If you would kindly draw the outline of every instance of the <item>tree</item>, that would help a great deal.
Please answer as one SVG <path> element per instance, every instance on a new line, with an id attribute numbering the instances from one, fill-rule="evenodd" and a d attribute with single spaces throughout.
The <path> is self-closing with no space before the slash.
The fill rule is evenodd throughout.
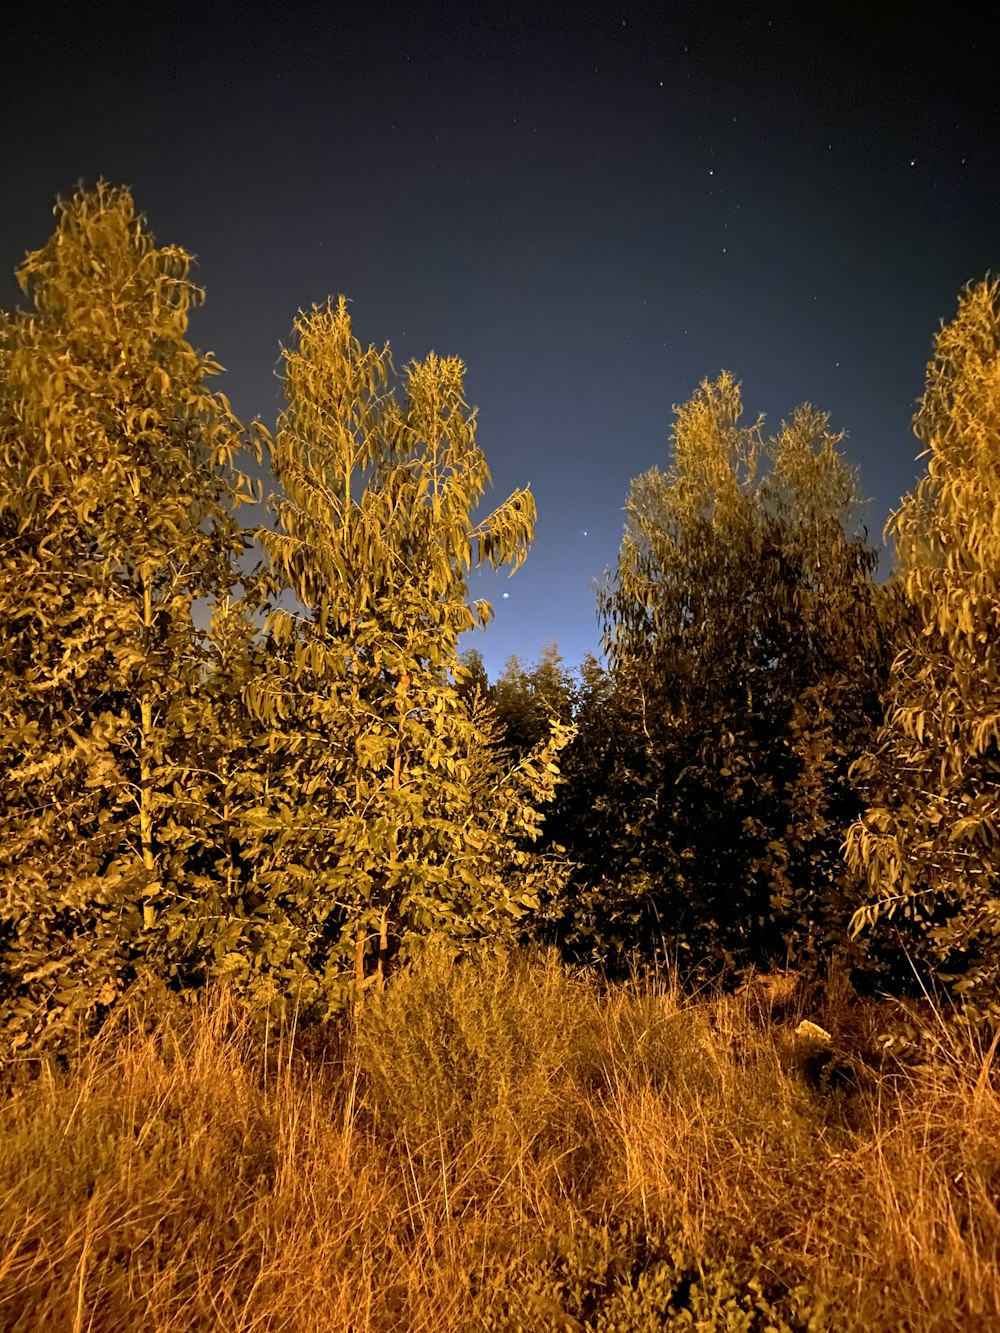
<path id="1" fill-rule="evenodd" d="M 271 777 L 266 753 L 262 750 L 262 730 L 247 707 L 244 696 L 267 669 L 267 653 L 254 617 L 255 590 L 251 585 L 240 599 L 223 596 L 213 607 L 204 646 L 205 656 L 197 690 L 185 707 L 194 742 L 173 792 L 174 817 L 188 829 L 198 829 L 197 841 L 187 849 L 184 867 L 189 909 L 172 921 L 169 967 L 176 984 L 186 990 L 213 978 L 232 981 L 244 973 L 244 958 L 259 947 L 261 895 L 247 858 L 249 811 L 259 803 L 259 793 Z"/>
<path id="2" fill-rule="evenodd" d="M 872 578 L 876 557 L 857 522 L 857 488 L 824 415 L 804 406 L 769 440 L 758 421 L 743 425 L 740 389 L 725 373 L 676 410 L 672 463 L 666 474 L 655 468 L 632 483 L 618 569 L 600 597 L 616 716 L 629 739 L 617 761 L 607 809 L 594 802 L 605 829 L 607 870 L 617 881 L 618 914 L 633 926 L 632 942 L 720 954 L 731 963 L 781 958 L 814 963 L 846 925 L 849 905 L 837 846 L 853 812 L 846 766 L 859 753 L 878 714 L 878 684 L 890 618 Z"/>
<path id="3" fill-rule="evenodd" d="M 509 658 L 499 679 L 489 692 L 489 697 L 495 709 L 502 728 L 503 743 L 517 756 L 523 756 L 547 737 L 553 718 L 566 726 L 572 722 L 577 691 L 572 676 L 565 668 L 555 641 L 543 645 L 538 662 L 525 668 L 516 654 Z"/>
<path id="4" fill-rule="evenodd" d="M 542 846 L 566 857 L 569 868 L 566 885 L 547 897 L 535 928 L 536 935 L 577 963 L 595 964 L 612 974 L 622 966 L 637 947 L 660 941 L 654 898 L 650 891 L 647 859 L 645 870 L 628 819 L 641 802 L 648 783 L 645 755 L 635 743 L 640 724 L 625 690 L 618 688 L 615 675 L 604 669 L 592 654 L 582 662 L 574 699 L 575 734 L 559 760 L 563 780 L 545 817 Z"/>
<path id="5" fill-rule="evenodd" d="M 57 229 L 44 247 L 28 255 L 17 274 L 32 309 L 3 316 L 0 328 L 0 768 L 4 773 L 4 835 L 0 850 L 0 983 L 10 1041 L 24 1045 L 34 1033 L 58 1037 L 81 1013 L 114 996 L 142 958 L 168 955 L 179 915 L 188 911 L 184 863 L 198 836 L 176 800 L 195 748 L 191 709 L 202 659 L 191 606 L 232 583 L 231 558 L 244 545 L 231 509 L 247 494 L 232 461 L 243 436 L 224 398 L 204 386 L 220 367 L 185 340 L 189 313 L 203 295 L 190 281 L 191 258 L 184 250 L 156 245 L 128 192 L 101 184 L 57 205 Z"/>
<path id="6" fill-rule="evenodd" d="M 816 970 L 834 953 L 861 968 L 871 963 L 847 945 L 845 928 L 861 891 L 855 875 L 846 870 L 841 850 L 845 831 L 860 811 L 862 798 L 850 771 L 883 718 L 883 697 L 889 669 L 906 613 L 897 585 L 881 586 L 873 580 L 879 557 L 861 525 L 857 479 L 838 451 L 843 436 L 830 434 L 828 416 L 803 406 L 782 427 L 771 449 L 772 465 L 760 488 L 765 521 L 786 576 L 780 584 L 782 620 L 789 632 L 781 668 L 786 691 L 787 743 L 794 774 L 785 797 L 785 829 L 769 846 L 770 912 L 795 960 Z"/>
<path id="7" fill-rule="evenodd" d="M 903 928 L 916 958 L 929 965 L 973 1006 L 1000 1016 L 1000 896 L 997 889 L 1000 846 L 1000 541 L 1000 286 L 992 279 L 966 288 L 955 319 L 938 332 L 914 429 L 928 457 L 927 473 L 886 525 L 896 542 L 897 575 L 917 622 L 893 664 L 885 723 L 857 771 L 868 792 L 869 807 L 849 830 L 846 848 L 848 863 L 865 878 L 871 897 L 854 916 L 854 929 L 869 932 L 891 920 Z"/>
<path id="8" fill-rule="evenodd" d="M 484 699 L 488 698 L 490 687 L 488 675 L 481 653 L 476 649 L 468 649 L 459 654 L 458 664 L 459 668 L 455 675 L 456 688 L 460 697 L 470 707 L 476 695 Z"/>
<path id="9" fill-rule="evenodd" d="M 537 901 L 526 855 L 518 841 L 538 833 L 537 804 L 549 799 L 559 773 L 553 760 L 568 734 L 559 728 L 511 771 L 495 772 L 487 718 L 461 699 L 458 636 L 491 616 L 489 604 L 468 605 L 465 576 L 472 563 L 520 565 L 532 537 L 536 510 L 530 493 L 521 490 L 478 523 L 471 516 L 490 478 L 477 438 L 475 415 L 464 402 L 462 362 L 432 355 L 407 367 L 398 396 L 388 348 L 361 347 L 342 297 L 338 303 L 298 317 L 296 345 L 285 353 L 287 402 L 271 452 L 272 471 L 281 488 L 271 501 L 275 530 L 261 529 L 273 599 L 267 622 L 268 668 L 245 695 L 263 728 L 275 775 L 252 815 L 254 872 L 266 896 L 266 944 L 246 964 L 259 974 L 276 976 L 321 1008 L 358 999 L 369 984 L 381 985 L 394 959 L 434 935 L 455 941 L 500 933 Z"/>

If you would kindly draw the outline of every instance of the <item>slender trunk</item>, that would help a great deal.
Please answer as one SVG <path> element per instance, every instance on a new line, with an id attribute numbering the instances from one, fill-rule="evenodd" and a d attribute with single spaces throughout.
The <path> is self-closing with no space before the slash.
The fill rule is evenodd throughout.
<path id="1" fill-rule="evenodd" d="M 388 908 L 383 907 L 380 920 L 379 947 L 376 988 L 380 993 L 383 989 L 388 965 Z"/>
<path id="2" fill-rule="evenodd" d="M 220 774 L 222 785 L 222 832 L 226 854 L 226 911 L 232 911 L 236 873 L 234 839 L 232 835 L 229 790 L 229 754 L 223 754 L 220 765 Z"/>
<path id="3" fill-rule="evenodd" d="M 140 778 L 140 806 L 139 813 L 141 852 L 144 867 L 150 876 L 150 884 L 147 888 L 147 893 L 155 885 L 156 867 L 153 845 L 152 790 L 152 763 L 151 754 L 152 732 L 152 703 L 148 678 L 143 686 L 143 691 L 140 702 L 140 722 L 141 728 L 139 752 Z M 144 574 L 143 579 L 143 619 L 144 645 L 148 664 L 152 631 L 152 600 L 149 574 Z M 150 930 L 155 922 L 155 907 L 148 899 L 143 905 L 143 927 Z"/>
<path id="4" fill-rule="evenodd" d="M 363 927 L 359 924 L 356 934 L 355 963 L 355 972 L 356 994 L 354 1009 L 355 1015 L 360 1016 L 364 1008 L 364 985 L 365 979 L 364 966 L 365 936 Z"/>
<path id="5" fill-rule="evenodd" d="M 393 793 L 398 793 L 401 787 L 402 760 L 403 754 L 403 722 L 408 708 L 406 693 L 410 683 L 410 675 L 404 674 L 397 685 L 397 710 L 399 722 L 399 729 L 393 764 L 390 788 Z M 380 992 L 383 988 L 388 971 L 389 959 L 389 903 L 383 903 L 380 921 L 379 946 L 376 987 Z M 393 830 L 389 867 L 391 873 L 398 868 L 398 830 Z"/>

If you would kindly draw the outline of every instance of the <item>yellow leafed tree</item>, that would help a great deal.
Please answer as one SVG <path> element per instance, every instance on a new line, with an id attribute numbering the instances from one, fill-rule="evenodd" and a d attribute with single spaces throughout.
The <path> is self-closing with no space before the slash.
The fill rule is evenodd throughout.
<path id="1" fill-rule="evenodd" d="M 205 387 L 219 366 L 187 342 L 188 315 L 202 295 L 190 280 L 191 257 L 182 249 L 156 246 L 128 191 L 101 184 L 57 205 L 57 229 L 46 245 L 27 256 L 17 275 L 32 306 L 0 317 L 0 767 L 3 778 L 3 826 L 0 841 L 0 995 L 4 1008 L 4 1036 L 15 1046 L 60 1033 L 84 1013 L 114 997 L 141 959 L 165 953 L 180 910 L 188 911 L 187 858 L 199 838 L 192 814 L 202 795 L 192 710 L 203 662 L 191 606 L 232 583 L 231 559 L 244 545 L 231 508 L 247 495 L 231 463 L 242 436 L 224 398 Z"/>
<path id="2" fill-rule="evenodd" d="M 511 769 L 505 771 L 493 751 L 488 719 L 459 692 L 458 636 L 491 616 L 488 603 L 469 604 L 465 576 L 474 563 L 519 566 L 533 537 L 535 506 L 530 492 L 520 490 L 481 520 L 472 517 L 490 476 L 463 393 L 464 365 L 456 358 L 429 357 L 409 364 L 397 385 L 388 348 L 363 347 L 354 335 L 345 300 L 299 317 L 296 344 L 285 353 L 287 402 L 271 451 L 271 467 L 280 489 L 272 499 L 275 526 L 258 533 L 267 555 L 272 595 L 267 666 L 245 693 L 262 729 L 272 776 L 248 817 L 247 848 L 264 896 L 262 943 L 254 957 L 232 958 L 233 966 L 274 978 L 321 1007 L 358 998 L 369 984 L 381 985 L 393 962 L 428 937 L 464 938 L 502 935 L 537 899 L 526 844 L 538 834 L 539 804 L 549 799 L 559 774 L 554 759 L 570 732 L 561 726 Z"/>
<path id="3" fill-rule="evenodd" d="M 1000 894 L 997 889 L 1000 863 L 1000 286 L 991 279 L 968 287 L 960 301 L 958 314 L 938 333 L 914 430 L 926 449 L 927 473 L 888 524 L 897 544 L 897 572 L 918 624 L 894 663 L 886 720 L 875 748 L 858 767 L 871 804 L 848 833 L 847 861 L 866 876 L 871 898 L 854 916 L 855 931 L 870 930 L 887 918 L 905 919 L 913 946 L 954 989 L 981 1009 L 1000 1013 Z"/>

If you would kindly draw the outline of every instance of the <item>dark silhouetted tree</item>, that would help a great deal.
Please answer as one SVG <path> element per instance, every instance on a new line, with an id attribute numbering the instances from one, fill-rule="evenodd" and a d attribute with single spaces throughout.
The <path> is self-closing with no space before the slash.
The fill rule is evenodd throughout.
<path id="1" fill-rule="evenodd" d="M 611 741 L 601 713 L 593 714 L 595 754 L 604 755 L 607 798 L 593 797 L 594 831 L 577 818 L 577 834 L 565 837 L 569 854 L 603 839 L 602 874 L 616 918 L 609 926 L 618 949 L 630 938 L 647 954 L 655 948 L 714 953 L 734 964 L 776 957 L 814 964 L 845 931 L 852 902 L 837 849 L 856 807 L 846 773 L 879 718 L 879 684 L 888 656 L 891 599 L 872 580 L 876 556 L 857 524 L 857 487 L 823 415 L 802 407 L 773 440 L 764 438 L 760 421 L 743 425 L 739 388 L 725 374 L 677 410 L 671 467 L 664 473 L 655 468 L 632 483 L 618 568 L 600 598 L 611 672 L 603 712 L 615 718 L 620 735 Z M 587 749 L 588 725 L 585 719 L 566 767 L 576 775 Z"/>
<path id="2" fill-rule="evenodd" d="M 576 688 L 571 673 L 566 669 L 554 641 L 544 645 L 536 663 L 525 667 L 516 654 L 509 658 L 499 679 L 489 690 L 489 698 L 495 709 L 502 729 L 503 744 L 520 758 L 547 737 L 553 718 L 566 726 L 572 722 L 576 697 Z"/>

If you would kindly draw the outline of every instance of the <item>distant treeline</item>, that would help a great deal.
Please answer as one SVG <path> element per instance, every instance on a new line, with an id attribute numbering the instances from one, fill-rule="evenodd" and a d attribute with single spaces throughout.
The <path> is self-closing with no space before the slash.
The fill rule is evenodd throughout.
<path id="1" fill-rule="evenodd" d="M 744 419 L 738 384 L 725 373 L 676 410 L 669 464 L 632 482 L 620 558 L 598 598 L 608 670 L 591 661 L 571 675 L 552 648 L 527 669 L 514 660 L 495 684 L 458 639 L 492 610 L 467 598 L 466 573 L 477 564 L 518 566 L 534 538 L 535 506 L 520 490 L 484 518 L 476 510 L 490 478 L 457 359 L 432 355 L 396 371 L 389 350 L 358 343 L 343 299 L 298 316 L 284 362 L 285 407 L 274 430 L 240 423 L 210 380 L 221 368 L 187 341 L 188 314 L 201 300 L 185 250 L 157 246 L 127 191 L 101 184 L 57 205 L 55 234 L 17 270 L 29 307 L 0 317 L 0 1055 L 55 1047 L 103 1014 L 128 985 L 155 977 L 184 992 L 219 978 L 251 997 L 318 1017 L 357 1003 L 429 939 L 465 951 L 539 939 L 610 973 L 667 960 L 695 970 L 783 964 L 820 974 L 835 963 L 880 986 L 933 980 L 985 1016 L 1000 1012 L 997 951 L 1000 501 L 1000 299 L 993 281 L 970 287 L 937 339 L 914 429 L 928 455 L 928 473 L 890 521 L 897 565 L 887 585 L 874 581 L 877 553 L 860 523 L 859 486 L 824 413 L 800 406 L 773 436 Z M 246 473 L 266 454 L 275 487 L 264 526 L 242 527 L 239 506 L 265 498 Z M 256 542 L 263 557 L 250 573 L 240 561 Z M 212 608 L 207 632 L 192 613 L 199 602 Z"/>

